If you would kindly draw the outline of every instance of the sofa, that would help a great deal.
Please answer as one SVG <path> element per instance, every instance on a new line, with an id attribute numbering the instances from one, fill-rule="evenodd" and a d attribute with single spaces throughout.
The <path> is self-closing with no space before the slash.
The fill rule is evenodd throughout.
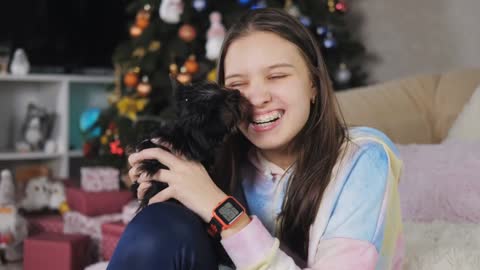
<path id="1" fill-rule="evenodd" d="M 438 74 L 425 74 L 344 91 L 337 93 L 338 103 L 347 124 L 353 126 L 369 126 L 379 129 L 389 136 L 397 145 L 404 164 L 404 169 L 399 184 L 399 188 L 403 219 L 406 250 L 404 268 L 409 270 L 438 269 L 442 270 L 459 269 L 480 269 L 480 138 L 476 141 L 471 142 L 453 139 L 449 132 L 465 106 L 471 106 L 472 93 L 480 92 L 480 68 L 471 68 Z M 480 125 L 480 120 L 475 120 L 470 125 Z"/>

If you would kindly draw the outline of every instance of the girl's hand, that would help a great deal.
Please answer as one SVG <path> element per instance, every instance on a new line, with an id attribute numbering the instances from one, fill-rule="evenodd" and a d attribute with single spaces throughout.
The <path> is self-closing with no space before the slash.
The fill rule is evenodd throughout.
<path id="1" fill-rule="evenodd" d="M 208 174 L 205 168 L 200 163 L 187 160 L 184 156 L 174 154 L 159 148 L 148 148 L 137 153 L 131 154 L 128 159 L 129 162 L 132 167 L 129 172 L 130 178 L 134 181 L 136 180 L 140 185 L 138 189 L 138 198 L 141 199 L 143 195 L 150 185 L 149 180 L 159 181 L 169 184 L 167 188 L 158 193 L 150 199 L 149 204 L 166 201 L 172 198 L 177 200 L 201 217 L 205 222 L 209 222 L 212 216 L 212 212 L 219 202 L 223 200 L 227 195 L 220 189 L 215 184 Z M 152 177 L 148 177 L 144 174 L 138 176 L 137 169 L 139 162 L 145 159 L 156 159 L 170 169 L 161 169 Z"/>

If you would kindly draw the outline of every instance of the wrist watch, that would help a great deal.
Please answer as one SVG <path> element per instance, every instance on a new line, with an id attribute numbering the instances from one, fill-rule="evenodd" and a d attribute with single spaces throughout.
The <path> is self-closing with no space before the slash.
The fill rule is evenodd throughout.
<path id="1" fill-rule="evenodd" d="M 234 225 L 238 218 L 244 214 L 247 214 L 245 209 L 233 196 L 229 196 L 219 203 L 212 212 L 212 218 L 209 223 L 208 227 L 208 231 L 209 235 L 217 239 L 220 239 L 220 235 L 222 231 L 227 229 Z"/>

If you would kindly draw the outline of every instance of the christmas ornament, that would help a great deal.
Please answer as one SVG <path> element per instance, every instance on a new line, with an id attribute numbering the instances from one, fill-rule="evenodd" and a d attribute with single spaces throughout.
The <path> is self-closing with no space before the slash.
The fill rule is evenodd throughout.
<path id="1" fill-rule="evenodd" d="M 19 75 L 25 75 L 29 73 L 30 69 L 30 64 L 26 53 L 23 49 L 19 48 L 15 50 L 13 58 L 10 65 L 10 71 L 12 74 Z"/>
<path id="2" fill-rule="evenodd" d="M 309 17 L 305 16 L 301 16 L 300 19 L 300 21 L 304 26 L 309 27 L 311 24 L 311 19 Z"/>
<path id="3" fill-rule="evenodd" d="M 206 4 L 205 0 L 194 0 L 193 3 L 193 7 L 199 12 L 203 11 L 205 9 L 206 5 Z"/>
<path id="4" fill-rule="evenodd" d="M 189 24 L 184 24 L 179 28 L 179 32 L 178 33 L 179 37 L 186 42 L 189 42 L 193 41 L 196 37 L 196 31 L 194 27 Z"/>
<path id="5" fill-rule="evenodd" d="M 326 26 L 317 26 L 316 31 L 316 32 L 319 36 L 323 36 L 327 33 L 328 29 Z"/>
<path id="6" fill-rule="evenodd" d="M 216 80 L 216 69 L 212 69 L 208 74 L 207 76 L 207 80 L 210 81 L 215 82 Z"/>
<path id="7" fill-rule="evenodd" d="M 130 28 L 130 33 L 131 37 L 135 38 L 140 36 L 142 34 L 143 30 L 139 27 L 135 25 L 132 25 Z"/>
<path id="8" fill-rule="evenodd" d="M 145 97 L 149 95 L 152 89 L 152 86 L 150 85 L 148 76 L 144 75 L 142 78 L 142 82 L 138 84 L 137 88 L 137 92 L 138 92 L 140 96 Z"/>
<path id="9" fill-rule="evenodd" d="M 132 55 L 133 57 L 142 58 L 145 56 L 146 52 L 146 50 L 142 47 L 138 48 L 136 48 L 132 53 Z"/>
<path id="10" fill-rule="evenodd" d="M 136 16 L 136 20 L 135 25 L 138 27 L 143 30 L 148 27 L 148 26 L 150 23 L 150 13 L 149 8 L 150 10 L 150 5 L 146 5 L 147 8 L 148 6 L 148 9 L 144 8 L 144 9 L 139 11 Z"/>
<path id="11" fill-rule="evenodd" d="M 101 109 L 97 108 L 90 108 L 86 110 L 80 115 L 80 130 L 84 133 L 85 133 L 87 138 L 92 138 L 100 136 L 101 132 L 101 128 L 97 127 L 92 130 L 91 129 L 98 120 L 101 114 Z"/>
<path id="12" fill-rule="evenodd" d="M 335 12 L 335 0 L 328 0 L 328 7 L 330 12 L 333 13 Z"/>
<path id="13" fill-rule="evenodd" d="M 191 54 L 187 60 L 184 65 L 188 73 L 193 74 L 199 71 L 199 65 L 196 59 L 195 55 L 192 54 L 192 56 Z"/>
<path id="14" fill-rule="evenodd" d="M 338 11 L 343 13 L 347 11 L 347 6 L 345 2 L 341 0 L 339 2 L 335 4 L 335 9 Z"/>
<path id="15" fill-rule="evenodd" d="M 328 32 L 326 37 L 323 42 L 324 47 L 328 49 L 332 48 L 336 46 L 336 41 L 334 37 L 333 36 L 332 32 Z"/>
<path id="16" fill-rule="evenodd" d="M 352 75 L 350 71 L 345 63 L 341 63 L 336 73 L 335 78 L 336 81 L 341 84 L 347 84 L 350 80 Z"/>
<path id="17" fill-rule="evenodd" d="M 238 3 L 245 6 L 249 4 L 251 1 L 252 0 L 238 0 Z"/>
<path id="18" fill-rule="evenodd" d="M 186 68 L 183 65 L 180 70 L 180 74 L 177 75 L 177 81 L 178 81 L 183 84 L 187 84 L 191 82 L 192 78 L 192 76 L 191 74 L 187 72 Z"/>
<path id="19" fill-rule="evenodd" d="M 184 5 L 182 0 L 162 0 L 161 3 L 159 10 L 159 15 L 162 20 L 167 23 L 172 24 L 176 24 L 180 22 L 180 18 L 182 14 L 184 9 Z"/>
<path id="20" fill-rule="evenodd" d="M 178 68 L 177 64 L 173 63 L 169 66 L 170 75 L 176 77 L 176 76 L 178 73 Z"/>
<path id="21" fill-rule="evenodd" d="M 143 111 L 145 107 L 148 102 L 148 100 L 144 98 L 133 99 L 133 98 L 126 96 L 125 96 L 116 104 L 117 110 L 118 108 L 119 115 L 124 116 L 128 118 L 133 121 L 136 121 L 137 117 L 137 113 Z M 107 130 L 107 135 L 111 135 L 112 134 L 111 130 Z"/>
<path id="22" fill-rule="evenodd" d="M 207 41 L 205 46 L 207 59 L 214 61 L 219 57 L 223 41 L 225 37 L 225 28 L 221 22 L 222 18 L 221 14 L 218 12 L 212 12 L 209 17 L 210 21 L 210 26 L 207 32 Z"/>
<path id="23" fill-rule="evenodd" d="M 154 52 L 159 50 L 161 47 L 161 42 L 156 40 L 153 41 L 149 44 L 149 48 L 147 49 L 151 52 Z"/>
<path id="24" fill-rule="evenodd" d="M 122 148 L 119 140 L 114 140 L 109 144 L 110 146 L 110 150 L 111 154 L 122 156 L 124 152 L 123 148 Z"/>
<path id="25" fill-rule="evenodd" d="M 285 3 L 284 10 L 289 14 L 294 17 L 298 18 L 301 14 L 301 13 L 298 7 L 295 4 L 294 5 L 292 0 L 287 0 Z"/>
<path id="26" fill-rule="evenodd" d="M 134 71 L 130 71 L 125 74 L 123 82 L 128 87 L 135 87 L 138 83 L 139 78 L 138 77 L 138 72 Z"/>

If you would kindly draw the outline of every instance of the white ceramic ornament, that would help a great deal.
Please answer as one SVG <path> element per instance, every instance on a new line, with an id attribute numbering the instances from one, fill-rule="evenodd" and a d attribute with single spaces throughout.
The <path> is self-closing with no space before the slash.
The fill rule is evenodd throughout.
<path id="1" fill-rule="evenodd" d="M 210 19 L 210 26 L 207 32 L 207 37 L 206 48 L 206 55 L 207 59 L 214 61 L 219 57 L 224 38 L 225 38 L 225 28 L 221 22 L 222 18 L 221 14 L 215 11 L 211 13 L 209 17 Z"/>
<path id="2" fill-rule="evenodd" d="M 172 24 L 176 24 L 180 22 L 180 17 L 183 13 L 184 5 L 182 0 L 163 0 L 161 3 L 159 10 L 159 15 L 161 19 L 167 23 Z"/>
<path id="3" fill-rule="evenodd" d="M 14 205 L 15 203 L 15 188 L 12 175 L 10 171 L 11 170 L 5 169 L 1 171 L 0 186 L 0 207 L 6 205 Z"/>
<path id="4" fill-rule="evenodd" d="M 41 125 L 40 118 L 36 117 L 32 117 L 34 118 L 30 119 L 27 127 L 25 133 L 25 141 L 30 144 L 33 150 L 38 150 L 44 138 L 43 133 L 41 129 Z"/>
<path id="5" fill-rule="evenodd" d="M 50 194 L 49 203 L 49 208 L 52 210 L 59 210 L 61 204 L 65 202 L 66 200 L 64 186 L 61 182 L 54 182 L 49 184 L 49 190 Z"/>
<path id="6" fill-rule="evenodd" d="M 27 57 L 26 53 L 23 49 L 19 48 L 14 53 L 14 54 L 10 67 L 10 71 L 12 74 L 19 75 L 25 75 L 29 73 L 30 69 L 30 64 Z"/>

